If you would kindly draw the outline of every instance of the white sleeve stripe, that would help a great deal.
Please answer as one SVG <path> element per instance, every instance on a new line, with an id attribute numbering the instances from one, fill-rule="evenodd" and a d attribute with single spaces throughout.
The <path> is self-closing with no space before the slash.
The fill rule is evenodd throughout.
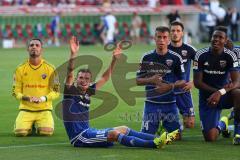
<path id="1" fill-rule="evenodd" d="M 196 53 L 197 49 L 195 47 L 189 44 L 184 43 L 186 46 L 191 47 Z"/>
<path id="2" fill-rule="evenodd" d="M 178 57 L 179 58 L 181 63 L 183 63 L 183 60 L 181 56 L 175 52 L 171 50 L 168 50 L 170 54 L 172 54 Z"/>
<path id="3" fill-rule="evenodd" d="M 144 62 L 143 61 L 143 58 L 147 55 L 151 54 L 155 51 L 153 50 L 152 50 L 148 52 L 143 54 L 142 59 L 141 57 L 140 63 Z"/>
<path id="4" fill-rule="evenodd" d="M 234 48 L 233 50 L 236 54 L 239 60 L 240 58 L 240 48 Z"/>
<path id="5" fill-rule="evenodd" d="M 236 55 L 233 53 L 235 52 L 233 52 L 228 49 L 224 48 L 224 52 L 228 54 L 232 57 L 233 61 L 236 62 L 238 60 Z"/>
<path id="6" fill-rule="evenodd" d="M 209 51 L 209 46 L 208 48 L 204 48 L 198 51 L 197 52 L 195 56 L 195 61 L 198 61 L 199 57 L 204 53 Z"/>

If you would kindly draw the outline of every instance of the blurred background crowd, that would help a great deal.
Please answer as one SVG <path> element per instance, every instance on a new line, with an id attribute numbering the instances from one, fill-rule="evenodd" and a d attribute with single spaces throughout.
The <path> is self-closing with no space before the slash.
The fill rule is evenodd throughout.
<path id="1" fill-rule="evenodd" d="M 239 41 L 239 29 L 240 17 L 239 12 L 240 6 L 239 1 L 235 0 L 229 1 L 209 0 L 0 0 L 0 40 L 2 43 L 11 41 L 15 47 L 25 43 L 29 38 L 38 37 L 44 40 L 49 46 L 53 45 L 58 46 L 65 44 L 71 35 L 77 35 L 82 45 L 99 44 L 105 44 L 112 41 L 121 40 L 131 40 L 135 43 L 153 43 L 154 28 L 159 25 L 169 25 L 172 21 L 177 20 L 181 21 L 186 25 L 184 41 L 189 43 L 196 42 L 208 42 L 215 26 L 222 25 L 228 27 L 228 33 L 230 38 L 234 41 Z M 18 16 L 18 13 L 14 14 L 15 9 L 27 12 Z M 84 13 L 84 9 L 88 9 L 96 12 L 93 14 Z M 46 8 L 53 8 L 52 13 L 44 13 Z M 38 9 L 43 9 L 35 14 L 31 14 Z M 13 11 L 12 15 L 9 16 L 8 9 Z M 119 14 L 117 9 L 123 11 Z M 82 12 L 76 12 L 80 10 Z"/>

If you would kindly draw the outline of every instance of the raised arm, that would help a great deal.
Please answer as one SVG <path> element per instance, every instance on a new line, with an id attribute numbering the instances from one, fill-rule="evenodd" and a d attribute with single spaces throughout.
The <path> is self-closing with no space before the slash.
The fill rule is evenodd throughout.
<path id="1" fill-rule="evenodd" d="M 73 36 L 72 36 L 69 41 L 70 53 L 70 55 L 68 63 L 67 76 L 65 85 L 66 84 L 67 86 L 71 86 L 73 84 L 74 80 L 74 71 L 73 73 L 74 67 L 74 59 L 76 58 L 77 54 L 77 53 L 79 50 L 79 43 L 77 39 L 77 37 Z"/>
<path id="2" fill-rule="evenodd" d="M 100 79 L 96 82 L 96 90 L 97 90 L 103 86 L 109 79 L 111 75 L 116 64 L 117 59 L 119 59 L 122 53 L 122 50 L 119 44 L 118 44 L 116 49 L 113 52 L 112 60 L 110 65 L 107 69 L 103 74 Z"/>

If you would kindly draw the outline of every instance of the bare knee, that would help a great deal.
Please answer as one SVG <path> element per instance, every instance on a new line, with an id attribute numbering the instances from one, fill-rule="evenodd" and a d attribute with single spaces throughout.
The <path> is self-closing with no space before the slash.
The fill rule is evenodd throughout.
<path id="1" fill-rule="evenodd" d="M 123 134 L 127 134 L 129 129 L 127 126 L 119 126 L 117 127 L 116 127 L 113 129 Z"/>
<path id="2" fill-rule="evenodd" d="M 16 129 L 14 132 L 15 136 L 20 137 L 24 137 L 28 136 L 31 132 L 30 130 L 26 129 Z"/>
<path id="3" fill-rule="evenodd" d="M 219 131 L 215 128 L 212 129 L 206 133 L 205 132 L 204 137 L 205 141 L 209 142 L 213 142 L 217 140 L 219 133 Z"/>
<path id="4" fill-rule="evenodd" d="M 54 130 L 52 129 L 54 128 L 42 127 L 40 128 L 38 128 L 38 134 L 41 136 L 52 136 Z"/>
<path id="5" fill-rule="evenodd" d="M 193 116 L 189 116 L 191 117 L 183 117 L 184 127 L 187 128 L 194 128 L 195 122 L 195 117 Z"/>
<path id="6" fill-rule="evenodd" d="M 113 131 L 109 131 L 107 137 L 108 142 L 116 142 L 118 139 L 120 132 L 117 130 L 111 130 Z"/>

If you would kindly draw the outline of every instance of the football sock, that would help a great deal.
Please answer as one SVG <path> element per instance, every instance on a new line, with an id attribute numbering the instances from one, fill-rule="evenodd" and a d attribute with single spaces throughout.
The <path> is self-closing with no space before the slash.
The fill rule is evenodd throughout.
<path id="1" fill-rule="evenodd" d="M 240 123 L 235 121 L 234 119 L 234 135 L 239 134 L 240 136 Z"/>
<path id="2" fill-rule="evenodd" d="M 238 108 L 234 108 L 234 135 L 239 134 L 240 134 L 240 116 L 239 118 L 240 114 L 240 109 Z"/>
<path id="3" fill-rule="evenodd" d="M 144 140 L 155 140 L 153 139 L 157 137 L 156 136 L 151 134 L 146 133 L 138 132 L 129 128 L 128 129 L 128 133 L 125 135 L 130 136 L 137 137 Z"/>
<path id="4" fill-rule="evenodd" d="M 217 128 L 219 131 L 220 132 L 224 130 L 226 130 L 226 126 L 225 122 L 221 121 L 219 121 L 218 124 Z"/>
<path id="5" fill-rule="evenodd" d="M 131 136 L 127 136 L 123 134 L 119 134 L 118 141 L 121 144 L 125 146 L 132 147 L 139 147 L 152 148 L 156 148 L 156 146 L 153 141 L 154 140 L 145 140 L 135 137 Z"/>

